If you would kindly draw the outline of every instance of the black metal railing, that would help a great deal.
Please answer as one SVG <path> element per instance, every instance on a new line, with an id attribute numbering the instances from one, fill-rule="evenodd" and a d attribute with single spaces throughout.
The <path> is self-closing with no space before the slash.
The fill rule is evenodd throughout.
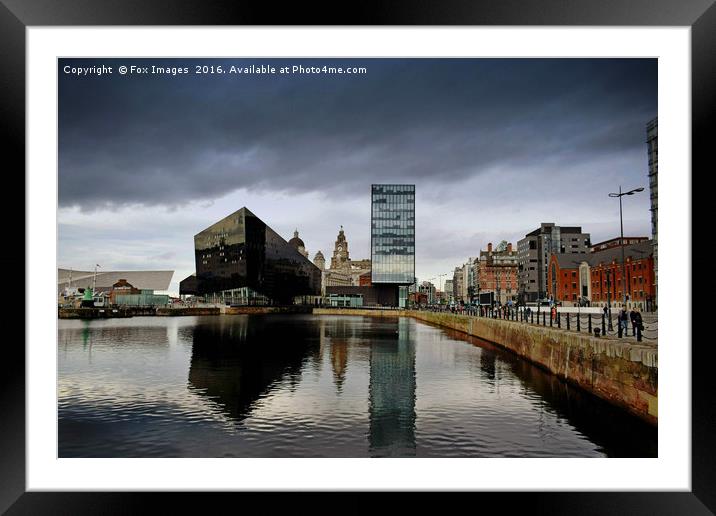
<path id="1" fill-rule="evenodd" d="M 625 325 L 623 318 L 620 325 L 619 314 L 597 313 L 574 313 L 555 311 L 538 307 L 537 309 L 509 306 L 497 307 L 483 305 L 479 306 L 437 307 L 413 307 L 412 309 L 423 311 L 441 312 L 478 317 L 507 320 L 517 323 L 562 329 L 601 336 L 607 336 L 620 338 L 633 337 L 638 341 L 647 340 L 656 340 L 658 336 L 658 319 L 647 321 L 642 320 L 640 324 L 638 318 L 632 321 L 629 314 Z"/>

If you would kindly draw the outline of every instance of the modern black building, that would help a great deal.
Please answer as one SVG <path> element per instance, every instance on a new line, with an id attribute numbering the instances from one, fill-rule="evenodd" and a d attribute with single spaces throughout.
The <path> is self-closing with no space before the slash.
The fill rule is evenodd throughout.
<path id="1" fill-rule="evenodd" d="M 415 282 L 415 185 L 397 184 L 373 184 L 371 195 L 371 259 L 372 263 L 371 280 L 373 286 L 392 286 L 395 291 L 395 305 L 403 306 L 407 293 L 407 286 Z"/>
<path id="2" fill-rule="evenodd" d="M 296 296 L 319 296 L 321 288 L 321 271 L 253 213 L 244 207 L 210 226 L 194 236 L 196 274 L 187 278 L 180 283 L 180 294 L 190 294 L 204 296 L 212 300 L 232 304 L 292 304 Z"/>

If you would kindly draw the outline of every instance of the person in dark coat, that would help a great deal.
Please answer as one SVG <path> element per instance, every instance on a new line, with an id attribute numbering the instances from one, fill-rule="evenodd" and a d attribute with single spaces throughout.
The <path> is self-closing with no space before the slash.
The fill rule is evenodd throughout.
<path id="1" fill-rule="evenodd" d="M 626 334 L 628 327 L 628 323 L 629 317 L 626 309 L 622 308 L 618 315 L 618 320 L 620 336 Z"/>
<path id="2" fill-rule="evenodd" d="M 632 309 L 629 314 L 630 319 L 632 326 L 632 335 L 636 335 L 637 324 L 636 321 L 636 313 L 637 313 L 635 309 Z"/>
<path id="3" fill-rule="evenodd" d="M 643 319 L 641 314 L 637 309 L 635 312 L 635 317 L 634 319 L 635 323 L 635 327 L 637 330 L 637 340 L 640 341 L 642 340 L 642 334 L 644 330 Z"/>

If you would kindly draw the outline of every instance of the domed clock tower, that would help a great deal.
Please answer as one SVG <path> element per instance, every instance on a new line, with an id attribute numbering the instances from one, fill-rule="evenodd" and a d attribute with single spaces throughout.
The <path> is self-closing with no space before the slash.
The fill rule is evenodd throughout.
<path id="1" fill-rule="evenodd" d="M 330 269 L 336 269 L 348 267 L 350 263 L 348 248 L 348 244 L 344 233 L 343 226 L 341 226 L 337 239 L 335 242 L 333 254 Z"/>

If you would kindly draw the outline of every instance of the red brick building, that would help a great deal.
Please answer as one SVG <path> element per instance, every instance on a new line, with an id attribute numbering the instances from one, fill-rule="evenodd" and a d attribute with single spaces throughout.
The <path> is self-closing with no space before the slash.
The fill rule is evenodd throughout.
<path id="1" fill-rule="evenodd" d="M 141 290 L 136 288 L 125 279 L 120 279 L 115 283 L 113 284 L 109 295 L 110 303 L 115 305 L 116 301 L 116 296 L 119 295 L 140 294 Z"/>
<path id="2" fill-rule="evenodd" d="M 513 249 L 512 244 L 504 242 L 502 249 L 499 247 L 493 251 L 492 243 L 488 243 L 487 251 L 480 251 L 477 279 L 480 294 L 495 292 L 494 300 L 505 305 L 509 300 L 516 301 L 518 292 L 518 270 L 517 253 Z"/>
<path id="3" fill-rule="evenodd" d="M 372 285 L 371 276 L 371 271 L 367 271 L 369 272 L 364 273 L 359 276 L 359 286 L 370 286 Z"/>
<path id="4" fill-rule="evenodd" d="M 568 305 L 576 304 L 582 301 L 594 306 L 603 306 L 610 302 L 614 308 L 622 305 L 623 292 L 621 247 L 610 246 L 596 252 L 567 255 L 557 254 L 551 256 L 548 271 L 548 293 L 554 299 Z M 627 307 L 636 306 L 643 310 L 649 310 L 654 306 L 656 292 L 653 260 L 652 241 L 644 240 L 630 245 L 625 245 L 624 250 L 628 302 Z"/>
<path id="5" fill-rule="evenodd" d="M 608 240 L 591 245 L 590 252 L 597 252 L 608 249 L 608 248 L 619 247 L 622 239 L 620 237 L 616 237 Z M 649 240 L 649 237 L 624 237 L 623 239 L 625 246 L 627 245 L 634 244 Z"/>
<path id="6" fill-rule="evenodd" d="M 410 303 L 420 305 L 428 305 L 428 294 L 421 292 L 409 292 L 408 297 Z"/>
<path id="7" fill-rule="evenodd" d="M 613 306 L 621 306 L 623 295 L 623 270 L 625 269 L 629 306 L 634 303 L 640 305 L 641 309 L 650 309 L 655 300 L 656 293 L 652 241 L 648 240 L 637 244 L 625 246 L 625 268 L 622 268 L 621 248 L 611 248 L 600 252 L 594 253 L 591 262 L 591 279 L 592 301 L 600 306 L 604 305 L 610 300 Z"/>
<path id="8" fill-rule="evenodd" d="M 574 254 L 552 254 L 548 265 L 547 286 L 547 293 L 550 298 L 566 305 L 571 305 L 590 300 L 589 286 L 590 282 L 590 273 L 589 262 L 593 253 L 576 253 Z"/>

